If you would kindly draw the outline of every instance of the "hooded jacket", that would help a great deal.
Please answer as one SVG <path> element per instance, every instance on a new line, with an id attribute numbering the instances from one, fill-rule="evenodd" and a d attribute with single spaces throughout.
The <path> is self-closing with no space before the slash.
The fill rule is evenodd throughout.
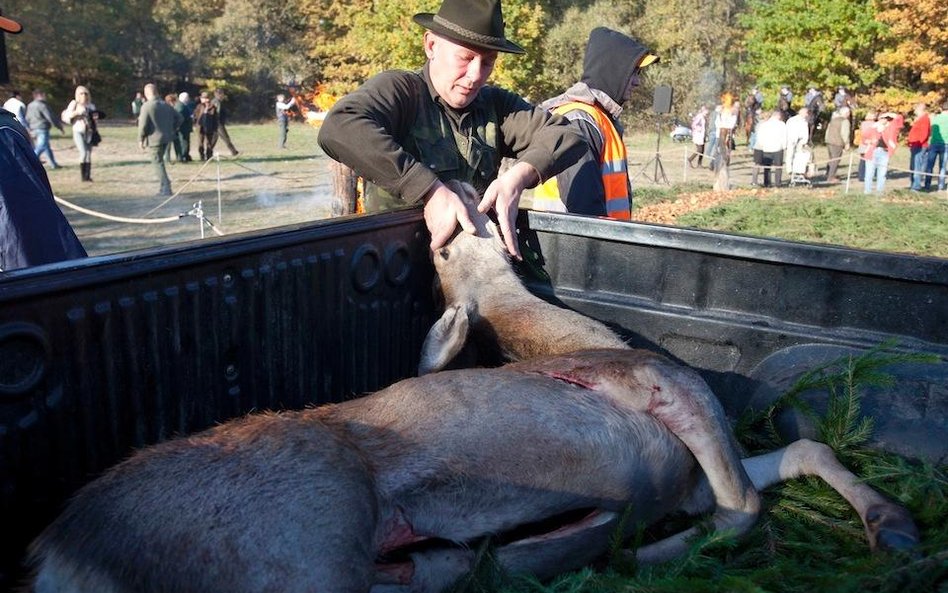
<path id="1" fill-rule="evenodd" d="M 648 48 L 630 37 L 603 27 L 598 27 L 591 32 L 585 52 L 582 80 L 562 94 L 543 103 L 542 107 L 550 111 L 567 103 L 578 102 L 593 106 L 607 115 L 621 138 L 623 131 L 619 119 L 630 88 L 629 83 L 643 57 L 649 52 Z M 584 111 L 576 109 L 563 114 L 586 141 L 587 153 L 575 164 L 556 176 L 559 197 L 568 212 L 600 216 L 607 216 L 606 199 L 600 160 L 605 144 L 605 135 L 591 115 Z M 626 185 L 631 204 L 631 191 L 626 178 Z"/>
<path id="2" fill-rule="evenodd" d="M 13 115 L 3 111 L 0 115 L 0 272 L 70 259 L 85 257 L 86 253 L 62 212 L 55 202 L 45 170 L 34 153 L 26 132 L 15 119 Z"/>

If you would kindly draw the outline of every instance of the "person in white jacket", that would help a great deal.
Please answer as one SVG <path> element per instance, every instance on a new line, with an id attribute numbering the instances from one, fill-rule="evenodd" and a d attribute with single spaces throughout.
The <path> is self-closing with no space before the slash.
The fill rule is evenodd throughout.
<path id="1" fill-rule="evenodd" d="M 753 182 L 756 186 L 757 181 L 758 167 L 763 168 L 764 178 L 764 187 L 771 187 L 771 174 L 773 174 L 774 185 L 779 187 L 781 180 L 783 158 L 788 136 L 786 123 L 782 120 L 782 111 L 774 110 L 768 117 L 762 113 L 761 120 L 756 129 L 754 150 L 755 156 L 755 162 L 760 164 L 755 166 Z"/>
<path id="2" fill-rule="evenodd" d="M 786 121 L 786 144 L 784 166 L 789 174 L 792 170 L 794 156 L 808 144 L 810 139 L 808 120 L 808 109 L 804 107 Z"/>

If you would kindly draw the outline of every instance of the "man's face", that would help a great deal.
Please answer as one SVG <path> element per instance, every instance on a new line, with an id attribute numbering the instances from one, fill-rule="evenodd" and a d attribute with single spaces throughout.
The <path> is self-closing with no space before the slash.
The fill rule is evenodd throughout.
<path id="1" fill-rule="evenodd" d="M 623 104 L 629 101 L 634 90 L 636 88 L 640 85 L 640 80 L 639 71 L 637 68 L 630 78 L 626 88 L 622 96 L 622 100 Z"/>
<path id="2" fill-rule="evenodd" d="M 498 51 L 470 48 L 453 42 L 428 31 L 424 38 L 425 51 L 430 63 L 429 70 L 433 86 L 443 101 L 454 109 L 463 109 L 473 101 L 492 73 L 498 53 Z"/>

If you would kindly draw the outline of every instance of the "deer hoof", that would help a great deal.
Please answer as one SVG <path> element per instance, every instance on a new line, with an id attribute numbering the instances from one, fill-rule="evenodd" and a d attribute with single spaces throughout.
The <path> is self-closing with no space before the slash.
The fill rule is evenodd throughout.
<path id="1" fill-rule="evenodd" d="M 906 551 L 914 549 L 921 542 L 918 530 L 907 510 L 900 506 L 892 503 L 873 505 L 867 510 L 866 517 L 867 534 L 871 545 L 874 550 L 890 551 Z"/>

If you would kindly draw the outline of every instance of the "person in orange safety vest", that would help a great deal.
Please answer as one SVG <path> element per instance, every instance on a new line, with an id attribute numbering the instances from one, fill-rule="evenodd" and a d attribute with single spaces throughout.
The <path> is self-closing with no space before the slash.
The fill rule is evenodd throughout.
<path id="1" fill-rule="evenodd" d="M 562 94 L 542 103 L 543 108 L 565 116 L 585 140 L 588 147 L 587 153 L 578 162 L 537 188 L 533 197 L 533 208 L 537 210 L 559 211 L 629 220 L 631 210 L 631 187 L 628 173 L 627 156 L 619 117 L 634 88 L 638 86 L 640 73 L 643 68 L 660 60 L 638 41 L 614 30 L 598 27 L 591 32 L 585 53 L 582 79 Z"/>

